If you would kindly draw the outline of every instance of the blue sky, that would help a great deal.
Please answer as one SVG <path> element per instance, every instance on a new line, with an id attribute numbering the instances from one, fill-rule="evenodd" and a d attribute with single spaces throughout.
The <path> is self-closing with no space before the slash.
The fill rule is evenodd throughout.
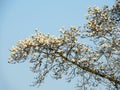
<path id="1" fill-rule="evenodd" d="M 59 80 L 54 80 L 49 76 L 46 78 L 44 83 L 38 88 L 29 86 L 34 80 L 34 75 L 30 70 L 29 68 L 30 66 L 29 62 L 22 63 L 18 64 L 8 64 L 7 62 L 10 52 L 9 53 L 9 48 L 17 42 L 18 40 L 23 39 L 30 35 L 35 33 L 35 28 L 39 28 L 41 32 L 53 34 L 57 36 L 59 34 L 59 30 L 63 25 L 67 30 L 71 25 L 79 26 L 84 24 L 87 23 L 85 19 L 84 15 L 87 14 L 87 9 L 88 5 L 94 6 L 98 6 L 102 7 L 106 4 L 110 6 L 113 5 L 113 4 L 115 0 L 0 0 L 0 90 L 75 90 L 76 81 L 72 81 L 71 83 L 67 83 L 65 79 Z"/>

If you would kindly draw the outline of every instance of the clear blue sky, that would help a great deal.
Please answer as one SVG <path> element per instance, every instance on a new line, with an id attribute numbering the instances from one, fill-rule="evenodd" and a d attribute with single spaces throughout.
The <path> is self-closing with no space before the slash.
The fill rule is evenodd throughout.
<path id="1" fill-rule="evenodd" d="M 113 4 L 115 0 L 0 0 L 0 90 L 75 90 L 76 81 L 70 82 L 72 83 L 67 83 L 65 79 L 59 80 L 54 80 L 48 76 L 48 78 L 46 78 L 44 83 L 39 88 L 35 87 L 28 86 L 32 83 L 34 75 L 30 70 L 29 67 L 30 66 L 29 62 L 18 64 L 12 65 L 14 64 L 8 64 L 7 62 L 10 52 L 9 53 L 9 48 L 17 42 L 18 40 L 23 39 L 30 35 L 35 33 L 35 28 L 40 28 L 40 31 L 44 33 L 48 33 L 52 34 L 57 35 L 60 33 L 58 31 L 63 25 L 66 29 L 73 25 L 77 26 L 82 25 L 86 23 L 84 15 L 87 13 L 87 9 L 88 5 L 94 6 L 98 6 L 103 7 L 104 3 L 110 6 L 113 5 Z"/>

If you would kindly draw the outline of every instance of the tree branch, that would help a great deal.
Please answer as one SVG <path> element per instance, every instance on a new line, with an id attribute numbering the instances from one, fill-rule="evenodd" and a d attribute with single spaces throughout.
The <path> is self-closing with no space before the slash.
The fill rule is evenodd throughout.
<path id="1" fill-rule="evenodd" d="M 113 77 L 106 74 L 101 73 L 95 69 L 92 69 L 88 67 L 83 66 L 79 64 L 76 63 L 78 62 L 74 62 L 70 60 L 66 57 L 60 54 L 59 55 L 67 61 L 74 64 L 75 65 L 86 71 L 99 76 L 103 78 L 108 79 L 110 81 L 114 82 L 116 84 L 120 84 L 120 80 L 118 80 Z"/>

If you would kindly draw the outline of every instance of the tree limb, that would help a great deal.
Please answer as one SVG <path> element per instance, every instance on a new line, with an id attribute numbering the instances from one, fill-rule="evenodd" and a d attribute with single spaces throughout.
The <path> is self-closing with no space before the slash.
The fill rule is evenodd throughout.
<path id="1" fill-rule="evenodd" d="M 120 80 L 118 80 L 113 77 L 106 74 L 101 73 L 95 69 L 92 69 L 88 67 L 83 66 L 79 64 L 76 63 L 78 62 L 74 62 L 70 60 L 66 57 L 60 54 L 59 55 L 67 61 L 74 64 L 75 65 L 86 71 L 99 76 L 103 78 L 108 79 L 110 81 L 114 82 L 116 84 L 120 84 Z"/>

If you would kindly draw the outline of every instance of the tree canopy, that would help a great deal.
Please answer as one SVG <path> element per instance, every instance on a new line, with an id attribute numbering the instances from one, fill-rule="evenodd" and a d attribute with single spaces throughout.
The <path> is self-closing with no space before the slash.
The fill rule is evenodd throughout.
<path id="1" fill-rule="evenodd" d="M 80 81 L 78 81 L 78 86 L 81 90 L 85 90 L 89 88 L 90 86 L 92 87 L 96 87 L 99 85 L 103 84 L 107 89 L 112 90 L 119 90 L 120 88 L 120 0 L 116 0 L 115 3 L 112 8 L 109 8 L 106 4 L 102 9 L 96 6 L 92 8 L 93 7 L 88 7 L 88 14 L 86 17 L 87 21 L 89 21 L 85 25 L 83 30 L 82 31 L 81 27 L 71 26 L 67 31 L 65 28 L 61 28 L 60 33 L 61 34 L 57 37 L 49 34 L 44 34 L 36 30 L 36 34 L 30 36 L 23 40 L 19 40 L 16 45 L 11 48 L 10 50 L 11 54 L 9 59 L 8 62 L 11 63 L 20 63 L 29 60 L 33 65 L 34 66 L 30 67 L 31 71 L 37 74 L 37 77 L 35 77 L 35 81 L 32 86 L 40 85 L 48 74 L 50 73 L 52 77 L 56 79 L 60 79 L 64 76 L 67 75 L 67 80 L 69 83 L 72 79 L 76 78 Z M 79 41 L 82 39 L 89 39 L 95 45 L 88 45 Z"/>

